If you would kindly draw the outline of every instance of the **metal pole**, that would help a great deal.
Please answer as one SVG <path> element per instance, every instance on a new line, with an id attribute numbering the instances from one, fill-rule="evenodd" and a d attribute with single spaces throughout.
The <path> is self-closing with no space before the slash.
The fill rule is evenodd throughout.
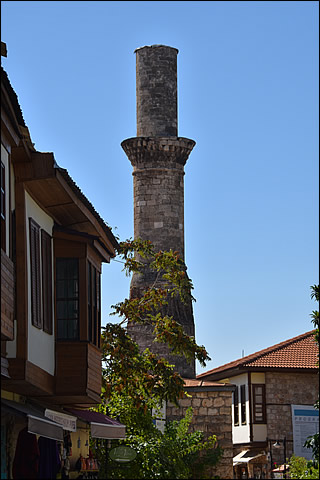
<path id="1" fill-rule="evenodd" d="M 111 445 L 111 441 L 110 439 L 106 439 L 105 442 L 105 478 L 107 479 L 108 464 L 109 454 L 109 449 Z"/>
<path id="2" fill-rule="evenodd" d="M 272 480 L 273 476 L 273 471 L 272 473 L 273 465 L 272 450 L 272 441 L 270 438 L 269 442 L 270 456 L 271 467 L 270 476 L 272 477 L 270 477 Z"/>
<path id="3" fill-rule="evenodd" d="M 283 441 L 284 449 L 284 479 L 286 479 L 286 438 L 285 436 Z"/>

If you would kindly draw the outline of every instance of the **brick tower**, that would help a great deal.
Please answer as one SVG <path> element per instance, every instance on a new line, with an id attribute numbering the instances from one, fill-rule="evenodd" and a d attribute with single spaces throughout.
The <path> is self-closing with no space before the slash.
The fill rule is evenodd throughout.
<path id="1" fill-rule="evenodd" d="M 184 166 L 195 144 L 194 140 L 178 137 L 177 122 L 177 49 L 162 45 L 152 45 L 136 49 L 136 90 L 137 112 L 137 137 L 126 139 L 121 144 L 133 167 L 134 203 L 134 237 L 152 241 L 158 251 L 172 249 L 179 252 L 184 260 Z M 195 378 L 195 362 L 188 363 L 184 357 L 171 355 L 168 348 L 163 344 L 153 343 L 152 329 L 137 324 L 130 327 L 130 334 L 144 350 L 147 347 L 154 352 L 163 356 L 176 366 L 176 370 L 185 378 Z M 195 332 L 192 303 L 184 304 L 176 298 L 171 300 L 163 313 L 174 317 L 183 327 L 187 334 L 194 336 Z M 149 286 L 154 284 L 156 273 L 147 270 L 144 274 L 133 274 L 130 289 L 130 297 L 137 297 Z"/>

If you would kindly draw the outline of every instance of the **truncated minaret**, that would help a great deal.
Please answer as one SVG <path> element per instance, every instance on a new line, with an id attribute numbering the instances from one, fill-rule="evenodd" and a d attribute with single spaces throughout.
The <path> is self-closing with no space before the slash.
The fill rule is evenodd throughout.
<path id="1" fill-rule="evenodd" d="M 136 49 L 136 89 L 137 111 L 137 137 L 126 139 L 121 144 L 133 167 L 134 197 L 134 237 L 152 241 L 157 250 L 176 250 L 184 260 L 184 166 L 195 144 L 194 140 L 178 137 L 177 122 L 177 49 L 162 45 L 152 45 Z M 176 370 L 185 378 L 195 378 L 195 363 L 189 364 L 184 357 L 171 355 L 168 348 L 164 344 L 153 343 L 152 329 L 146 326 L 132 325 L 129 332 L 143 350 L 147 347 L 154 352 L 160 354 L 176 365 Z M 172 316 L 183 326 L 186 333 L 194 337 L 194 321 L 191 301 L 186 305 L 176 298 L 170 301 L 165 313 Z M 154 284 L 155 274 L 148 270 L 145 274 L 133 274 L 130 290 L 130 297 L 137 297 L 148 287 Z"/>

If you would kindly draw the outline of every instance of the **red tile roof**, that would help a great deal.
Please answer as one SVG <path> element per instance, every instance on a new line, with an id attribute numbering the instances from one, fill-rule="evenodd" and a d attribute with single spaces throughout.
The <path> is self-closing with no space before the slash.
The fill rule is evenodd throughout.
<path id="1" fill-rule="evenodd" d="M 184 379 L 185 387 L 194 387 L 211 386 L 215 386 L 220 387 L 226 385 L 228 385 L 227 384 L 216 382 L 206 380 L 188 379 Z"/>
<path id="2" fill-rule="evenodd" d="M 259 351 L 216 368 L 204 373 L 197 375 L 197 379 L 214 376 L 216 375 L 221 377 L 222 372 L 226 376 L 234 370 L 259 369 L 303 369 L 316 370 L 319 350 L 314 338 L 315 330 L 303 334 L 275 345 Z"/>

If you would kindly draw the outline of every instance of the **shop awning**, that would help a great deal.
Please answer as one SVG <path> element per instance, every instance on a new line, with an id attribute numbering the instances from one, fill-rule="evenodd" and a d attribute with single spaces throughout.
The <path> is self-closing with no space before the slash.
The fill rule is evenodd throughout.
<path id="1" fill-rule="evenodd" d="M 247 463 L 256 458 L 265 456 L 266 455 L 262 453 L 260 454 L 255 454 L 249 450 L 245 450 L 233 457 L 233 464 L 234 466 L 240 463 Z"/>
<path id="2" fill-rule="evenodd" d="M 87 410 L 67 409 L 67 411 L 76 416 L 81 420 L 85 422 L 90 424 L 91 434 L 92 438 L 115 439 L 121 439 L 126 437 L 125 425 L 116 420 L 111 418 L 108 416 L 101 413 Z"/>
<path id="3" fill-rule="evenodd" d="M 48 438 L 59 441 L 63 441 L 63 427 L 60 425 L 50 420 L 44 416 L 43 412 L 32 405 L 26 404 L 22 404 L 5 399 L 1 399 L 1 403 L 2 409 L 8 412 L 13 414 L 22 416 L 27 418 L 28 426 L 28 432 Z"/>

